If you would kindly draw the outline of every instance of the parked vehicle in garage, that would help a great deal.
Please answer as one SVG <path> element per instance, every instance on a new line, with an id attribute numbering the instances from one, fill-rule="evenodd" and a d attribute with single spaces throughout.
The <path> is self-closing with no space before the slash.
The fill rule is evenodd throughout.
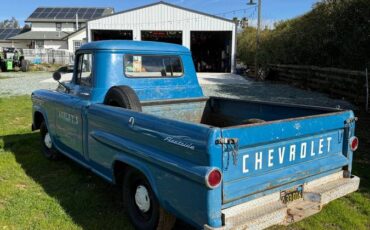
<path id="1" fill-rule="evenodd" d="M 5 72 L 10 71 L 17 71 L 21 70 L 21 71 L 25 72 L 29 70 L 29 61 L 24 58 L 22 49 L 10 48 L 3 47 L 0 51 L 0 65 L 1 71 Z"/>
<path id="2" fill-rule="evenodd" d="M 100 41 L 83 45 L 76 53 L 74 74 L 71 82 L 60 82 L 61 86 L 55 91 L 39 90 L 32 93 L 33 109 L 33 130 L 40 130 L 44 155 L 50 159 L 57 159 L 62 153 L 108 181 L 122 187 L 125 207 L 130 220 L 136 229 L 171 229 L 176 217 L 198 228 L 211 229 L 253 228 L 259 229 L 278 224 L 288 224 L 302 219 L 318 212 L 329 202 L 357 190 L 360 179 L 352 174 L 352 156 L 358 145 L 358 140 L 354 134 L 356 120 L 352 111 L 335 109 L 210 97 L 205 97 L 199 85 L 191 55 L 188 49 L 179 45 L 153 42 L 123 41 Z M 61 76 L 57 71 L 53 77 L 59 81 Z"/>

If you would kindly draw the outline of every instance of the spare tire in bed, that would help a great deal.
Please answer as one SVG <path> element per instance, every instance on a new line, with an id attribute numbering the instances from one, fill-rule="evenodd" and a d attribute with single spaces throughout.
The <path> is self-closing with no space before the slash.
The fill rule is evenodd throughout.
<path id="1" fill-rule="evenodd" d="M 242 122 L 244 124 L 252 124 L 263 123 L 267 121 L 257 118 L 249 118 L 251 119 L 247 119 Z"/>
<path id="2" fill-rule="evenodd" d="M 113 106 L 120 107 L 133 110 L 136 111 L 142 111 L 141 104 L 139 99 L 137 95 L 133 89 L 127 86 L 116 86 L 111 88 L 110 88 L 105 97 L 104 104 L 107 105 Z"/>

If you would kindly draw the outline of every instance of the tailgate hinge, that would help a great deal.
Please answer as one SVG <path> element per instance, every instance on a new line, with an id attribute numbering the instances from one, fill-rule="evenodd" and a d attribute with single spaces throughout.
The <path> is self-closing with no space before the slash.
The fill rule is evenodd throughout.
<path id="1" fill-rule="evenodd" d="M 345 126 L 347 127 L 351 125 L 351 124 L 356 122 L 357 120 L 358 122 L 358 117 L 350 117 L 352 118 L 347 118 L 349 119 L 345 120 Z"/>
<path id="2" fill-rule="evenodd" d="M 223 147 L 223 151 L 225 150 L 225 151 L 230 153 L 231 151 L 233 158 L 233 164 L 236 165 L 237 165 L 238 154 L 239 144 L 239 139 L 237 138 L 220 138 L 216 140 L 216 144 L 221 144 Z M 226 151 L 225 149 L 226 148 Z"/>

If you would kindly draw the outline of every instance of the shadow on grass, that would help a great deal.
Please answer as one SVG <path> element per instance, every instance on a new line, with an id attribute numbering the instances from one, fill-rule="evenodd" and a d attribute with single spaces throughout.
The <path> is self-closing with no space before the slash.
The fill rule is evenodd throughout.
<path id="1" fill-rule="evenodd" d="M 11 151 L 27 175 L 32 178 L 35 182 L 42 186 L 45 192 L 51 197 L 57 200 L 60 205 L 64 210 L 73 220 L 78 225 L 84 229 L 133 229 L 123 209 L 121 198 L 121 192 L 119 188 L 105 181 L 88 170 L 82 167 L 65 157 L 58 161 L 49 161 L 42 156 L 40 143 L 39 132 L 4 136 L 0 138 L 3 139 L 5 151 Z M 193 228 L 180 221 L 176 223 L 175 229 L 191 229 Z M 45 212 L 49 211 L 46 206 Z"/>

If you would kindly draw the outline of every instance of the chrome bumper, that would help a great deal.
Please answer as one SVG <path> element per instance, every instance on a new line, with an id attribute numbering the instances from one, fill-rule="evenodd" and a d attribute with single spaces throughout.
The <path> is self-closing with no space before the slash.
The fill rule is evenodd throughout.
<path id="1" fill-rule="evenodd" d="M 329 175 L 304 184 L 303 198 L 287 204 L 283 204 L 280 199 L 280 192 L 276 192 L 248 202 L 222 210 L 222 215 L 224 226 L 217 228 L 213 228 L 207 225 L 204 226 L 204 229 L 209 230 L 217 229 L 218 230 L 241 229 L 263 229 L 275 225 L 287 225 L 291 223 L 296 222 L 321 211 L 322 207 L 331 201 L 344 196 L 358 190 L 360 181 L 358 177 L 354 176 L 350 178 L 343 178 L 343 171 L 340 172 Z"/>

